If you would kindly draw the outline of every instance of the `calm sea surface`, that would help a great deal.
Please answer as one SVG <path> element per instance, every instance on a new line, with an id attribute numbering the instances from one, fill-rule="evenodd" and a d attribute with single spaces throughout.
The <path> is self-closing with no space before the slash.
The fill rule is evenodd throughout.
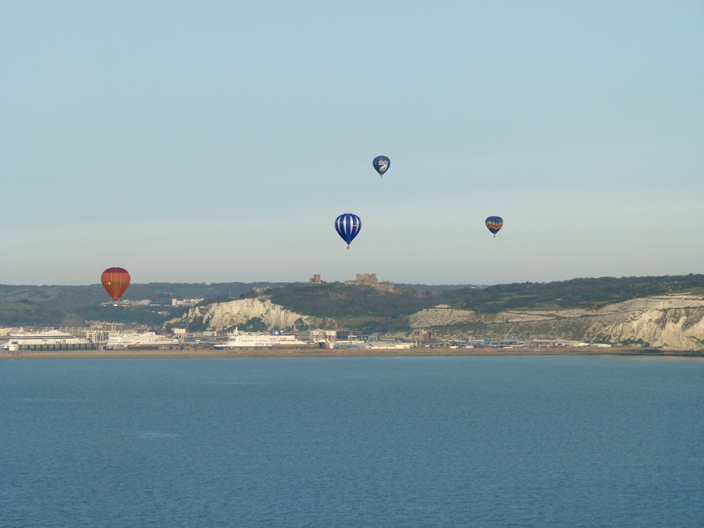
<path id="1" fill-rule="evenodd" d="M 459 358 L 156 359 L 0 361 L 0 527 L 30 527 L 407 526 L 547 527 L 552 526 L 704 527 L 704 361 L 569 357 L 469 357 Z"/>

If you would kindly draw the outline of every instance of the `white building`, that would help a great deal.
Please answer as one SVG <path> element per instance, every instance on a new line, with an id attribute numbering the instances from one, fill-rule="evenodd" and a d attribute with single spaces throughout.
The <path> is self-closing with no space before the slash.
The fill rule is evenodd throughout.
<path id="1" fill-rule="evenodd" d="M 233 333 L 229 335 L 226 342 L 214 345 L 214 349 L 239 348 L 257 348 L 279 346 L 302 346 L 308 344 L 299 340 L 294 335 L 283 335 L 279 333 L 266 334 L 252 333 L 241 333 L 236 329 Z"/>
<path id="2" fill-rule="evenodd" d="M 74 336 L 70 334 L 56 330 L 28 333 L 12 333 L 8 334 L 9 341 L 3 345 L 3 349 L 10 351 L 17 351 L 23 349 L 41 350 L 56 349 L 66 349 L 87 348 L 91 343 L 86 339 Z"/>
<path id="3" fill-rule="evenodd" d="M 179 340 L 175 338 L 170 338 L 162 335 L 158 335 L 153 332 L 146 332 L 142 333 L 117 333 L 109 335 L 108 339 L 103 348 L 110 349 L 145 348 L 163 348 L 171 346 L 179 345 Z"/>
<path id="4" fill-rule="evenodd" d="M 193 306 L 198 304 L 204 300 L 203 298 L 190 298 L 178 299 L 172 298 L 172 306 L 178 307 L 181 306 Z"/>

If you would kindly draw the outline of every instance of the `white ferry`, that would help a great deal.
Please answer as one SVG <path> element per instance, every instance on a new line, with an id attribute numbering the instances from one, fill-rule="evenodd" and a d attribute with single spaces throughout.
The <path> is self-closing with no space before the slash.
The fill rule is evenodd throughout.
<path id="1" fill-rule="evenodd" d="M 91 344 L 88 340 L 81 338 L 56 330 L 42 332 L 8 334 L 8 341 L 3 345 L 3 349 L 10 351 L 18 351 L 22 347 L 28 347 L 42 349 L 57 348 L 83 347 Z"/>
<path id="2" fill-rule="evenodd" d="M 240 333 L 236 328 L 233 333 L 229 335 L 226 343 L 219 343 L 214 345 L 214 349 L 239 348 L 257 348 L 279 346 L 296 346 L 304 345 L 308 344 L 299 340 L 293 335 L 283 335 L 279 332 L 275 331 L 270 334 Z"/>
<path id="3" fill-rule="evenodd" d="M 104 347 L 106 349 L 141 348 L 158 348 L 178 345 L 179 341 L 175 338 L 170 338 L 162 335 L 158 335 L 154 332 L 146 332 L 142 333 L 118 333 L 109 335 Z"/>

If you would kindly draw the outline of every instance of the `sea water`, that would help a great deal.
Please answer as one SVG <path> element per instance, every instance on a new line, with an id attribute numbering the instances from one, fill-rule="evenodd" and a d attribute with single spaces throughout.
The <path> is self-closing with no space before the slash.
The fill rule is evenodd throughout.
<path id="1" fill-rule="evenodd" d="M 326 358 L 34 360 L 0 361 L 0 527 L 28 527 L 407 526 L 548 527 L 553 526 L 704 527 L 704 361 L 581 357 L 416 357 L 412 358 Z"/>

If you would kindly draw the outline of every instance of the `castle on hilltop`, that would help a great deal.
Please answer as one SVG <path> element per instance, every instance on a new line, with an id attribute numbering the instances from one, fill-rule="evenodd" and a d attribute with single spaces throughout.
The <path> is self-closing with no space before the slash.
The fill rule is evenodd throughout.
<path id="1" fill-rule="evenodd" d="M 355 280 L 344 281 L 346 285 L 360 285 L 369 286 L 380 291 L 393 292 L 394 290 L 394 283 L 390 281 L 379 281 L 377 278 L 376 273 L 366 274 L 360 274 L 358 273 Z"/>

